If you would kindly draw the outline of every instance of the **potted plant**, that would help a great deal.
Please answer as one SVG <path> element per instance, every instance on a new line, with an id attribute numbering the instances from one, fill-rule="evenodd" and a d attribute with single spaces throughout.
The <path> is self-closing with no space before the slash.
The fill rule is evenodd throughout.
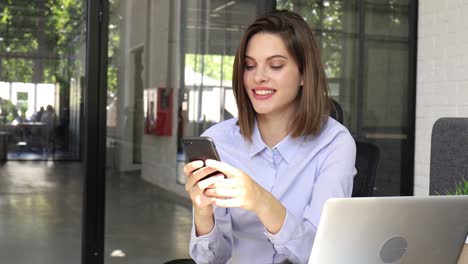
<path id="1" fill-rule="evenodd" d="M 468 195 L 468 180 L 467 180 L 463 178 L 460 182 L 456 184 L 455 189 L 452 191 L 447 192 L 447 195 Z M 468 263 L 468 236 L 466 242 L 465 240 L 465 245 L 460 255 L 459 261 L 458 262 L 459 264 Z"/>
<path id="2" fill-rule="evenodd" d="M 454 191 L 451 191 L 447 192 L 447 195 L 468 195 L 468 180 L 464 179 L 462 179 L 461 182 L 457 183 Z"/>
<path id="3" fill-rule="evenodd" d="M 27 109 L 28 111 L 28 106 L 26 104 L 22 104 L 20 107 L 21 117 L 20 115 L 21 121 L 25 122 L 27 120 L 26 115 Z"/>

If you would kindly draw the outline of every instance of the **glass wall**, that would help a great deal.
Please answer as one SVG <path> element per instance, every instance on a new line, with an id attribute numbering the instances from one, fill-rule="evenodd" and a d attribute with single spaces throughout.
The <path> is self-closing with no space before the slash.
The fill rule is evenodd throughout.
<path id="1" fill-rule="evenodd" d="M 80 103 L 82 99 L 83 71 L 84 59 L 78 56 L 84 55 L 85 11 L 83 1 L 52 1 L 42 0 L 29 5 L 27 1 L 4 1 L 0 6 L 1 15 L 0 24 L 0 127 L 2 142 L 0 146 L 0 160 L 78 160 L 80 156 Z"/>
<path id="2" fill-rule="evenodd" d="M 262 1 L 262 7 L 258 7 L 255 1 L 198 0 L 194 1 L 148 0 L 110 0 L 108 80 L 107 133 L 105 263 L 161 263 L 172 259 L 188 257 L 188 246 L 192 219 L 191 204 L 184 188 L 184 178 L 180 169 L 185 162 L 184 152 L 180 143 L 180 137 L 198 135 L 211 125 L 237 114 L 232 91 L 232 64 L 241 34 L 246 27 L 265 7 L 264 3 L 270 2 L 270 7 L 275 7 L 272 1 Z"/>
<path id="3" fill-rule="evenodd" d="M 85 76 L 87 19 L 86 12 L 87 2 L 80 0 L 40 0 L 36 1 L 14 0 L 2 0 L 0 4 L 0 178 L 0 258 L 2 263 L 81 263 L 82 197 L 83 168 L 80 159 L 83 88 Z M 78 162 L 59 162 L 63 160 Z"/>
<path id="4" fill-rule="evenodd" d="M 414 149 L 412 145 L 414 134 L 413 107 L 415 86 L 410 83 L 416 73 L 410 69 L 411 61 L 410 46 L 415 36 L 410 36 L 410 0 L 277 0 L 277 9 L 289 9 L 300 13 L 308 22 L 316 36 L 322 51 L 323 59 L 332 97 L 340 103 L 344 111 L 344 123 L 356 139 L 377 145 L 381 152 L 375 186 L 374 195 L 408 195 L 408 189 L 412 190 L 412 186 L 406 186 L 408 182 L 412 182 L 413 173 L 411 164 L 414 156 Z"/>

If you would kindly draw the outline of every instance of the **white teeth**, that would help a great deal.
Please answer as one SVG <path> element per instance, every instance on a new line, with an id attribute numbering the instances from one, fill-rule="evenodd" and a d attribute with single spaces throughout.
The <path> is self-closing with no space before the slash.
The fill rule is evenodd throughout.
<path id="1" fill-rule="evenodd" d="M 271 94 L 275 91 L 271 90 L 254 90 L 255 93 L 259 95 L 264 95 Z"/>

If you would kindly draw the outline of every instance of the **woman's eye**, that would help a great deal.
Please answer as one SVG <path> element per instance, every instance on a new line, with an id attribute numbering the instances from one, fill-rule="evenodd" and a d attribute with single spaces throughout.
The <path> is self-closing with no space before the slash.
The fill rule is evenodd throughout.
<path id="1" fill-rule="evenodd" d="M 245 65 L 245 69 L 248 70 L 250 70 L 254 68 L 254 65 Z"/>
<path id="2" fill-rule="evenodd" d="M 283 68 L 283 65 L 274 65 L 270 66 L 270 67 L 275 70 L 279 70 L 279 69 Z"/>

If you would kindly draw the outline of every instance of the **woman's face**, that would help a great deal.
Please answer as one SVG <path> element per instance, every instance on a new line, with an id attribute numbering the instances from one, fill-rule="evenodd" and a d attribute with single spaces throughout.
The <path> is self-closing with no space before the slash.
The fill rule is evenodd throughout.
<path id="1" fill-rule="evenodd" d="M 244 86 L 251 102 L 255 110 L 258 115 L 281 116 L 290 116 L 295 109 L 296 99 L 302 84 L 302 78 L 298 66 L 293 58 L 288 52 L 282 39 L 277 35 L 269 33 L 258 33 L 253 36 L 247 44 L 245 56 L 245 67 L 243 75 Z"/>

